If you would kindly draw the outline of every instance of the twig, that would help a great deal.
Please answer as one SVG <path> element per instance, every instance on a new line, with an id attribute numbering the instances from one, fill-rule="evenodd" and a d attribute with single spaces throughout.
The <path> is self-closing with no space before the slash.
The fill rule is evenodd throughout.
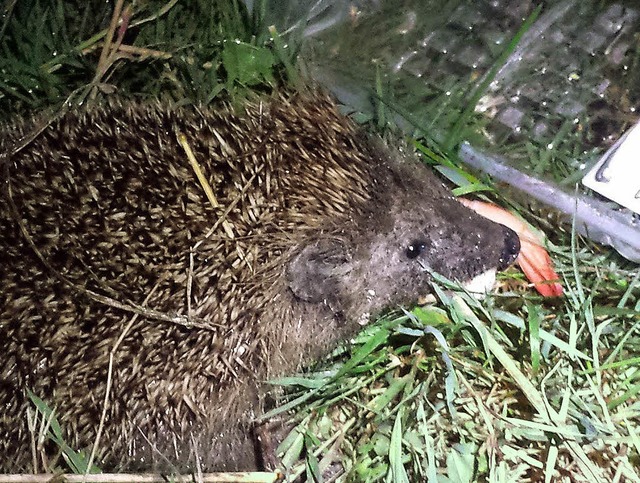
<path id="1" fill-rule="evenodd" d="M 129 322 L 122 331 L 119 337 L 110 352 L 109 357 L 109 362 L 107 376 L 107 381 L 104 398 L 102 412 L 98 429 L 87 465 L 85 473 L 85 476 L 88 476 L 91 469 L 103 430 L 107 411 L 112 382 L 113 366 L 115 353 L 126 335 L 138 318 L 139 314 L 134 314 L 131 318 Z M 143 302 L 143 306 L 147 304 L 149 300 L 158 288 L 159 281 L 151 290 Z"/>
<path id="2" fill-rule="evenodd" d="M 98 63 L 95 81 L 100 78 L 104 72 L 103 68 L 110 51 L 114 33 L 123 7 L 124 0 L 117 0 L 115 5 L 110 24 L 106 33 L 105 39 Z"/>
<path id="3" fill-rule="evenodd" d="M 217 209 L 222 207 L 221 206 L 218 201 L 195 156 L 186 137 L 182 132 L 177 132 L 177 138 L 179 143 L 185 152 L 191 166 L 209 201 L 213 208 Z M 228 220 L 223 218 L 222 222 L 223 228 L 229 239 L 233 240 L 235 237 L 233 230 Z"/>
<path id="4" fill-rule="evenodd" d="M 137 56 L 142 59 L 148 57 L 152 57 L 164 60 L 170 59 L 174 56 L 168 52 L 125 44 L 121 44 L 118 48 L 118 51 L 128 55 L 128 57 Z M 100 47 L 100 43 L 99 45 L 92 46 L 82 50 L 82 54 L 85 55 L 90 53 Z"/>
<path id="5" fill-rule="evenodd" d="M 134 22 L 131 22 L 130 27 L 136 27 L 160 18 L 168 12 L 178 3 L 178 0 L 171 0 L 155 13 L 149 16 Z M 70 50 L 70 52 L 81 52 L 89 48 L 97 42 L 106 37 L 110 29 L 104 29 Z M 41 69 L 46 72 L 50 73 L 59 68 L 61 59 L 69 56 L 69 54 L 62 54 L 64 55 L 59 55 L 43 64 Z"/>
<path id="6" fill-rule="evenodd" d="M 185 135 L 178 131 L 176 134 L 179 143 L 185 152 L 190 164 L 210 203 L 214 209 L 220 209 L 222 208 L 217 199 L 210 184 L 206 178 Z M 225 211 L 220 219 L 224 230 L 229 240 L 234 240 L 235 236 L 233 228 L 226 217 L 229 211 Z M 241 261 L 245 263 L 252 273 L 254 271 L 246 256 L 238 243 L 236 243 L 236 251 Z M 214 131 L 221 143 L 224 141 Z"/>
<path id="7" fill-rule="evenodd" d="M 97 87 L 101 82 L 107 71 L 115 62 L 119 57 L 118 51 L 121 45 L 131 17 L 131 5 L 127 5 L 127 7 L 123 9 L 124 0 L 117 0 L 106 37 L 103 46 L 96 70 L 96 73 L 91 83 L 94 88 L 90 98 L 94 99 L 97 94 Z M 113 42 L 113 37 L 119 21 L 122 21 L 115 42 Z"/>

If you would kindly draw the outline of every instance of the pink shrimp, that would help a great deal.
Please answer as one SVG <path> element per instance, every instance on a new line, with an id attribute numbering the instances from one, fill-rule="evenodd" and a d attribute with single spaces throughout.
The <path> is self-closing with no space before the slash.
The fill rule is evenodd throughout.
<path id="1" fill-rule="evenodd" d="M 518 234 L 521 245 L 521 250 L 516 260 L 516 264 L 518 264 L 527 278 L 541 295 L 548 297 L 563 295 L 563 286 L 558 282 L 559 278 L 553 267 L 553 262 L 538 236 L 532 231 L 526 223 L 508 211 L 494 204 L 462 198 L 457 198 L 460 202 L 477 213 L 493 221 L 504 225 L 512 229 Z"/>

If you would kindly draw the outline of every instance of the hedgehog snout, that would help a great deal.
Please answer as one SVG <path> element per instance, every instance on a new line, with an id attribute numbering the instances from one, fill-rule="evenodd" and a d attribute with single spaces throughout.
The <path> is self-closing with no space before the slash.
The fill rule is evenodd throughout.
<path id="1" fill-rule="evenodd" d="M 503 227 L 504 233 L 505 233 L 504 244 L 499 260 L 498 270 L 503 270 L 512 264 L 518 256 L 520 251 L 520 241 L 516 232 L 507 227 Z"/>

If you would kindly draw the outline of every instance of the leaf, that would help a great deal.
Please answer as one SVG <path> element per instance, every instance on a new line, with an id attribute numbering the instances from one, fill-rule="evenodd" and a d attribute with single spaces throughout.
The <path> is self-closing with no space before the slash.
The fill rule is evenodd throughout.
<path id="1" fill-rule="evenodd" d="M 402 420 L 403 412 L 402 407 L 400 407 L 394 423 L 389 450 L 389 463 L 390 461 L 389 473 L 390 481 L 397 483 L 409 483 L 409 479 L 403 464 L 402 457 L 403 454 L 402 449 Z"/>
<path id="2" fill-rule="evenodd" d="M 68 445 L 64 439 L 62 429 L 54 414 L 54 410 L 49 407 L 44 401 L 29 390 L 27 390 L 28 397 L 45 420 L 49 420 L 50 424 L 47 435 L 60 449 L 65 460 L 70 469 L 75 473 L 80 474 L 84 474 L 89 473 L 94 474 L 101 473 L 101 469 L 94 465 L 88 470 L 88 459 L 84 452 L 80 452 L 75 450 Z"/>
<path id="3" fill-rule="evenodd" d="M 256 86 L 264 82 L 274 84 L 273 69 L 275 62 L 273 54 L 266 48 L 253 46 L 249 44 L 237 41 L 225 42 L 222 54 L 222 64 L 227 73 L 227 88 L 231 89 L 236 83 L 246 87 Z"/>
<path id="4" fill-rule="evenodd" d="M 474 477 L 475 457 L 475 448 L 470 444 L 457 444 L 452 448 L 447 457 L 447 467 L 448 477 L 453 481 L 460 483 L 472 482 Z"/>

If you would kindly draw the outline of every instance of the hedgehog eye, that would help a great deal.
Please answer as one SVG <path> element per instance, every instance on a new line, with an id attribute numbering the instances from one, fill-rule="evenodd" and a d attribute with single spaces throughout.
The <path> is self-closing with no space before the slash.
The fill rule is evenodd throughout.
<path id="1" fill-rule="evenodd" d="M 426 247 L 426 243 L 423 241 L 417 240 L 410 243 L 406 249 L 406 256 L 410 259 L 414 259 L 418 257 L 422 253 L 423 253 Z"/>

